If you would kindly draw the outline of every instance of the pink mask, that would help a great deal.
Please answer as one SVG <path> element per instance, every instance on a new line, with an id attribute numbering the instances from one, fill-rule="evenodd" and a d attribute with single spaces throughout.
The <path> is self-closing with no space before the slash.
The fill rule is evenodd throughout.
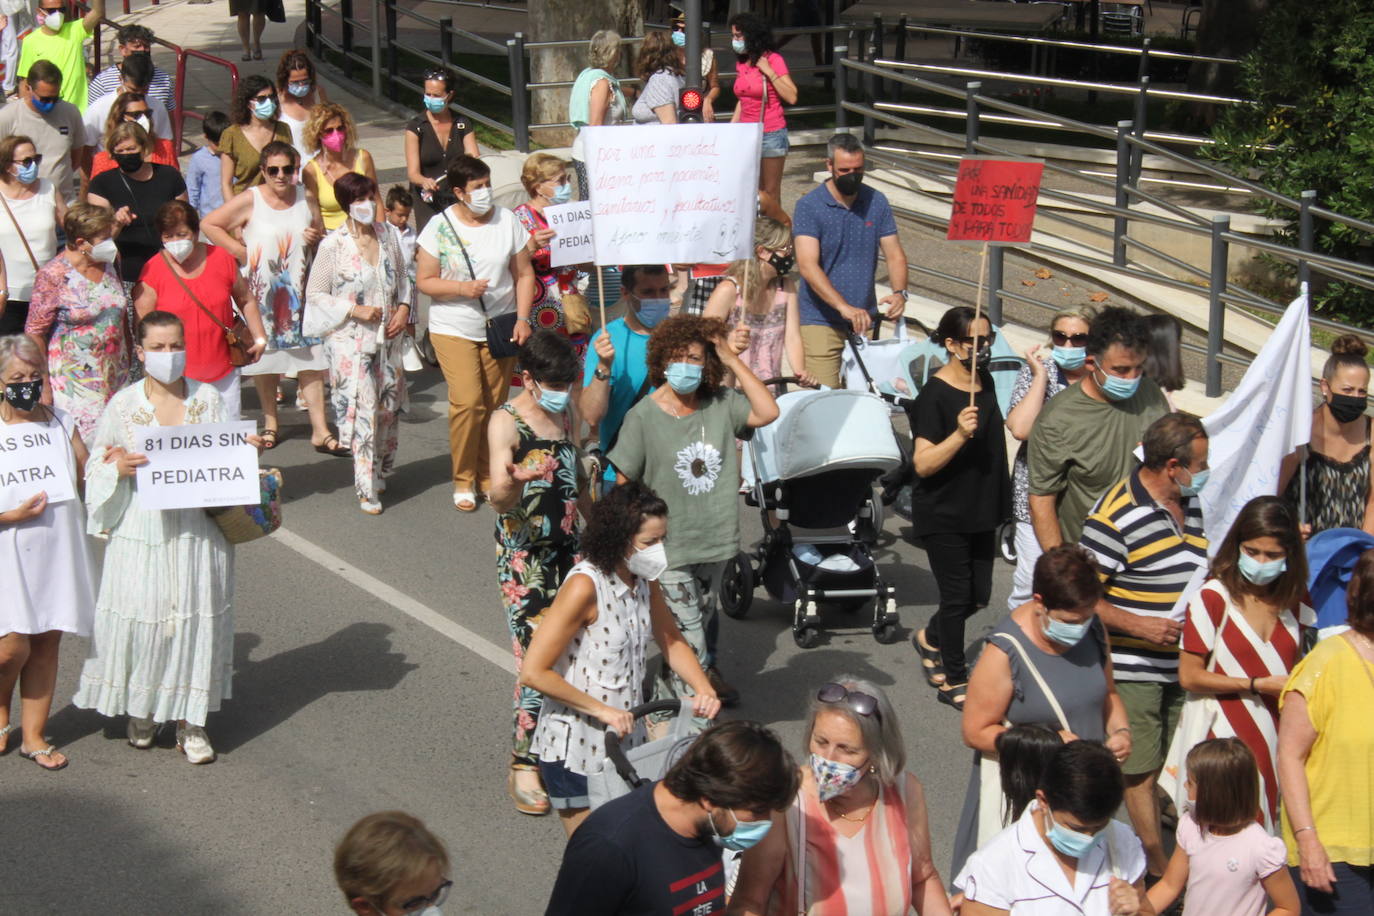
<path id="1" fill-rule="evenodd" d="M 345 133 L 342 131 L 331 131 L 323 134 L 321 138 L 321 142 L 324 147 L 332 152 L 339 152 L 343 150 L 345 142 Z"/>

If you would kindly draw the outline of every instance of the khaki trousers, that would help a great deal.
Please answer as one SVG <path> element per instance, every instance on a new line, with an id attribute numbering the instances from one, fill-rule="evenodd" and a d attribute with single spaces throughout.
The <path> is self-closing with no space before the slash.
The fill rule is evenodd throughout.
<path id="1" fill-rule="evenodd" d="M 801 333 L 804 350 L 806 370 L 822 384 L 835 389 L 842 388 L 841 369 L 842 356 L 846 339 L 845 333 L 827 325 L 802 325 Z"/>
<path id="2" fill-rule="evenodd" d="M 430 337 L 448 388 L 450 449 L 452 462 L 454 492 L 483 492 L 489 485 L 489 459 L 487 433 L 487 422 L 491 414 L 505 402 L 515 361 L 514 357 L 500 360 L 491 358 L 486 343 L 455 336 L 431 333 Z"/>

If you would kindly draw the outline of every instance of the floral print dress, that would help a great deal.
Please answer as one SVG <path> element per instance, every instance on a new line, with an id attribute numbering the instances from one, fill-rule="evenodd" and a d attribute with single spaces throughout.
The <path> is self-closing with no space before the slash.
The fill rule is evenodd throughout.
<path id="1" fill-rule="evenodd" d="M 540 438 L 510 403 L 501 407 L 513 417 L 519 437 L 513 464 L 524 469 L 543 471 L 542 476 L 525 483 L 515 507 L 498 516 L 495 528 L 498 579 L 510 629 L 517 672 L 544 611 L 551 605 L 561 584 L 578 560 L 577 498 L 580 491 L 577 450 L 570 438 L 552 440 Z M 542 694 L 517 685 L 514 698 L 513 754 L 517 764 L 536 764 L 529 747 L 543 704 Z"/>
<path id="2" fill-rule="evenodd" d="M 130 381 L 130 302 L 114 266 L 108 264 L 99 282 L 90 281 L 60 254 L 36 273 L 25 333 L 48 341 L 48 366 L 55 406 L 71 414 L 84 441 L 91 441 L 107 402 Z"/>
<path id="3" fill-rule="evenodd" d="M 531 261 L 539 285 L 531 312 L 533 327 L 557 330 L 569 336 L 577 346 L 579 357 L 585 353 L 586 335 L 569 335 L 565 325 L 561 305 L 563 296 L 568 293 L 580 293 L 584 275 L 574 265 L 551 267 L 551 248 L 547 245 L 532 252 Z M 513 211 L 521 226 L 532 235 L 536 231 L 549 228 L 549 224 L 543 215 L 526 204 L 522 204 Z"/>

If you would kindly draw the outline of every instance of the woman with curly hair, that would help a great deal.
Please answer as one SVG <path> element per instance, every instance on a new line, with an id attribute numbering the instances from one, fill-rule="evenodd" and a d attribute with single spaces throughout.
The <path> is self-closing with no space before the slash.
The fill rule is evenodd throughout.
<path id="1" fill-rule="evenodd" d="M 629 410 L 609 457 L 620 481 L 637 480 L 659 492 L 673 513 L 675 533 L 667 554 L 669 568 L 662 578 L 663 593 L 679 627 L 710 676 L 716 693 L 731 705 L 739 697 L 715 669 L 717 625 L 714 619 L 715 595 L 725 562 L 738 551 L 739 529 L 737 498 L 740 465 L 734 441 L 775 420 L 780 412 L 771 393 L 728 344 L 729 328 L 722 320 L 679 315 L 657 325 L 646 350 L 650 384 L 657 389 Z M 657 674 L 654 696 L 659 700 L 681 695 L 684 686 L 664 666 Z M 726 372 L 733 373 L 738 390 L 725 386 Z"/>
<path id="2" fill-rule="evenodd" d="M 276 89 L 267 78 L 254 73 L 240 81 L 230 109 L 231 126 L 222 133 L 219 141 L 222 196 L 226 202 L 247 188 L 262 183 L 261 150 L 273 141 L 293 142 L 290 126 L 279 119 L 279 104 Z"/>
<path id="3" fill-rule="evenodd" d="M 781 179 L 789 146 L 788 133 L 782 105 L 794 105 L 798 98 L 798 90 L 790 75 L 785 59 L 776 49 L 777 45 L 768 22 L 756 13 L 742 12 L 731 18 L 732 49 L 737 55 L 736 77 L 733 88 L 737 101 L 731 122 L 761 123 L 763 131 L 759 188 L 776 200 L 781 200 Z"/>
<path id="4" fill-rule="evenodd" d="M 643 82 L 643 88 L 632 109 L 634 121 L 641 124 L 651 123 L 676 124 L 679 94 L 684 85 L 684 64 L 682 55 L 666 32 L 652 31 L 645 36 L 636 60 L 635 73 Z"/>
<path id="5" fill-rule="evenodd" d="M 317 198 L 326 232 L 331 232 L 344 224 L 348 215 L 335 196 L 334 184 L 340 177 L 351 172 L 368 177 L 376 186 L 377 180 L 375 165 L 370 154 L 357 146 L 356 128 L 347 110 L 337 103 L 322 103 L 312 110 L 304 131 L 304 142 L 309 159 L 302 171 L 302 179 L 307 191 Z M 376 213 L 385 212 L 380 196 L 376 196 L 374 201 Z"/>
<path id="6" fill-rule="evenodd" d="M 665 661 L 685 684 L 680 696 L 693 696 L 694 713 L 707 720 L 715 717 L 721 707 L 717 695 L 669 611 L 659 579 L 667 566 L 668 505 L 646 486 L 627 481 L 596 504 L 582 539 L 583 560 L 573 567 L 534 634 L 519 675 L 519 685 L 544 695 L 543 707 L 531 746 L 551 802 L 570 837 L 589 812 L 587 774 L 603 759 L 606 728 L 615 728 L 627 748 L 644 741 L 644 731 L 629 711 L 641 704 L 648 642 L 652 635 Z"/>

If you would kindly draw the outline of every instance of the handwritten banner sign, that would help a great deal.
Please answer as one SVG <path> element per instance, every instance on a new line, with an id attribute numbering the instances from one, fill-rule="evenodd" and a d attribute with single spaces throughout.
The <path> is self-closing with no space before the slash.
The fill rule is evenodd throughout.
<path id="1" fill-rule="evenodd" d="M 136 470 L 137 493 L 141 508 L 152 510 L 199 508 L 256 504 L 260 498 L 258 451 L 246 438 L 256 430 L 253 421 L 236 421 L 227 423 L 135 428 L 133 452 L 145 454 L 149 461 Z"/>
<path id="2" fill-rule="evenodd" d="M 755 123 L 604 126 L 583 128 L 589 177 L 595 263 L 602 264 L 722 263 L 752 256 L 762 125 Z"/>
<path id="3" fill-rule="evenodd" d="M 546 207 L 544 213 L 550 228 L 557 232 L 549 243 L 551 266 L 556 267 L 594 262 L 594 253 L 592 239 L 592 205 L 588 200 Z"/>
<path id="4" fill-rule="evenodd" d="M 0 424 L 0 512 L 15 509 L 40 492 L 46 493 L 48 504 L 76 499 L 76 495 L 69 458 L 69 441 L 67 433 L 57 424 L 20 423 L 11 425 Z"/>
<path id="5" fill-rule="evenodd" d="M 1040 162 L 967 158 L 960 161 L 946 240 L 975 241 L 1002 244 L 1024 243 L 1030 241 L 1044 165 Z"/>

